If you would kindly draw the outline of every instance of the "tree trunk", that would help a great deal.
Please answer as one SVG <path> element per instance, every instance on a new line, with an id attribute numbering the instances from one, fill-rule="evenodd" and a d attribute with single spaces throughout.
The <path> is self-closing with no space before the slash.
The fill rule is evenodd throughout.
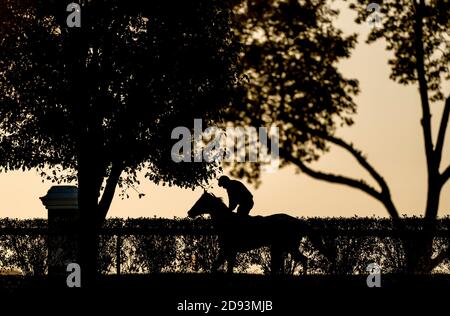
<path id="1" fill-rule="evenodd" d="M 79 191 L 79 201 L 80 216 L 81 220 L 80 224 L 82 271 L 82 276 L 85 286 L 90 287 L 95 286 L 95 282 L 98 274 L 98 255 L 100 238 L 99 234 L 114 196 L 115 189 L 123 169 L 123 165 L 119 163 L 113 163 L 111 168 L 101 200 L 99 198 L 102 183 L 106 174 L 106 169 L 105 165 L 97 160 L 91 155 L 93 148 L 86 146 L 80 152 L 80 162 L 78 171 Z"/>
<path id="2" fill-rule="evenodd" d="M 432 263 L 433 253 L 433 243 L 437 227 L 437 216 L 440 198 L 441 188 L 437 182 L 432 179 L 429 182 L 425 217 L 423 221 L 423 229 L 412 236 L 406 236 L 406 242 L 404 242 L 407 262 L 406 272 L 410 273 L 431 273 L 434 267 Z"/>
<path id="3" fill-rule="evenodd" d="M 92 147 L 92 143 L 85 138 L 80 144 L 78 172 L 78 199 L 80 215 L 80 228 L 81 268 L 83 287 L 90 287 L 95 285 L 98 264 L 97 263 L 99 238 L 98 234 L 101 227 L 102 222 L 98 221 L 97 218 L 99 213 L 98 198 L 103 178 L 102 167 L 94 155 L 95 152 Z"/>

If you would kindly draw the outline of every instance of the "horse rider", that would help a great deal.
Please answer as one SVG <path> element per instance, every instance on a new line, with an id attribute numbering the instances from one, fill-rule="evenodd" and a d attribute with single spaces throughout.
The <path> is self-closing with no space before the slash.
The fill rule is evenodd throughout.
<path id="1" fill-rule="evenodd" d="M 226 189 L 228 194 L 229 204 L 229 208 L 232 213 L 239 204 L 237 211 L 237 215 L 248 216 L 250 211 L 254 205 L 253 196 L 246 186 L 239 181 L 233 180 L 226 176 L 221 176 L 218 180 L 218 185 Z"/>

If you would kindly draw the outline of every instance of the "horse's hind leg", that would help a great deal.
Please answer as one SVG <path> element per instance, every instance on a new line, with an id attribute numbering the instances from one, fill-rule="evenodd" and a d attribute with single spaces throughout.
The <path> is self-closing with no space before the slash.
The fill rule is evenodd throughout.
<path id="1" fill-rule="evenodd" d="M 305 275 L 307 274 L 308 262 L 308 258 L 301 253 L 297 247 L 294 247 L 290 252 L 291 256 L 296 263 L 301 263 L 303 268 L 303 274 Z"/>
<path id="2" fill-rule="evenodd" d="M 224 264 L 226 258 L 225 253 L 221 250 L 220 250 L 217 258 L 213 265 L 212 270 L 212 272 L 218 272 L 219 268 Z"/>

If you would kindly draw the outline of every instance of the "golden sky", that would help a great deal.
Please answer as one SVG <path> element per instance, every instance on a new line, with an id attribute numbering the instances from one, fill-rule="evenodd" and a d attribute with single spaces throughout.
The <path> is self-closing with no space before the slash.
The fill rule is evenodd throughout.
<path id="1" fill-rule="evenodd" d="M 402 214 L 413 215 L 423 214 L 426 200 L 426 166 L 420 120 L 421 110 L 418 90 L 417 86 L 401 86 L 389 80 L 390 69 L 387 64 L 389 53 L 385 51 L 384 41 L 369 45 L 364 43 L 369 26 L 354 24 L 354 14 L 345 9 L 337 23 L 347 34 L 355 32 L 359 33 L 359 43 L 350 58 L 339 65 L 345 76 L 359 79 L 361 92 L 357 97 L 358 113 L 355 117 L 355 125 L 349 128 L 339 130 L 338 135 L 353 143 L 365 153 L 372 164 L 385 178 L 390 186 L 395 203 Z M 255 205 L 251 215 L 264 215 L 282 212 L 297 216 L 387 216 L 387 212 L 380 203 L 364 193 L 351 188 L 315 180 L 305 175 L 296 173 L 295 167 L 288 167 L 271 174 L 265 174 L 262 179 L 263 183 L 257 190 L 250 188 L 254 195 Z M 201 194 L 202 190 L 182 190 L 177 188 L 159 187 L 143 180 L 138 190 L 147 195 L 139 200 L 135 191 L 129 190 L 130 198 L 122 200 L 116 195 L 108 216 L 117 217 L 185 217 L 187 211 Z M 38 197 L 45 195 L 52 184 L 48 182 L 42 183 L 36 172 L 13 172 L 0 175 L 0 217 L 46 217 L 46 211 Z M 313 166 L 322 170 L 337 172 L 348 176 L 370 178 L 347 154 L 337 150 L 333 150 Z M 450 184 L 447 184 L 442 192 L 439 215 L 450 215 Z M 432 103 L 434 133 L 437 128 L 444 102 Z M 448 130 L 442 164 L 444 167 L 450 164 L 450 132 Z M 226 197 L 225 192 L 214 183 L 213 193 Z M 448 81 L 444 95 L 449 95 Z"/>

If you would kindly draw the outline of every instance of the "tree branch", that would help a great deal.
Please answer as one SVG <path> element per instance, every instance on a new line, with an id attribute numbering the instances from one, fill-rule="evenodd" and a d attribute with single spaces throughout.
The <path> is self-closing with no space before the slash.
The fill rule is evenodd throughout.
<path id="1" fill-rule="evenodd" d="M 444 171 L 441 176 L 441 184 L 442 186 L 449 180 L 450 176 L 450 166 L 448 166 Z"/>
<path id="2" fill-rule="evenodd" d="M 420 0 L 420 4 L 414 1 L 415 9 L 415 22 L 414 26 L 415 32 L 415 46 L 417 63 L 416 61 L 416 68 L 418 79 L 422 110 L 422 117 L 421 121 L 424 139 L 428 173 L 429 177 L 434 165 L 433 160 L 434 152 L 431 133 L 431 116 L 428 96 L 427 83 L 425 72 L 424 58 L 423 29 L 423 20 L 422 22 L 424 6 L 424 1 Z"/>
<path id="3" fill-rule="evenodd" d="M 107 180 L 105 188 L 98 206 L 98 218 L 101 223 L 104 220 L 106 216 L 114 196 L 115 190 L 119 179 L 122 172 L 123 168 L 122 164 L 114 163 L 113 162 L 110 173 Z"/>
<path id="4" fill-rule="evenodd" d="M 327 181 L 333 183 L 343 184 L 360 190 L 364 192 L 373 197 L 384 204 L 385 204 L 385 196 L 369 185 L 362 180 L 357 180 L 343 176 L 316 171 L 312 169 L 307 166 L 298 158 L 294 157 L 287 151 L 283 149 L 280 149 L 280 153 L 283 158 L 299 167 L 301 171 L 314 178 L 321 180 Z M 398 214 L 391 214 L 392 217 L 398 217 Z"/>
<path id="5" fill-rule="evenodd" d="M 439 129 L 435 152 L 438 167 L 441 161 L 443 148 L 444 145 L 445 135 L 449 119 L 450 111 L 450 97 L 447 97 Z"/>
<path id="6" fill-rule="evenodd" d="M 334 144 L 347 150 L 358 162 L 364 169 L 366 169 L 369 173 L 376 181 L 380 186 L 383 194 L 390 197 L 390 190 L 385 180 L 384 179 L 367 160 L 362 154 L 360 150 L 355 149 L 352 145 L 337 137 L 328 134 L 324 132 L 310 130 L 311 134 L 314 134 L 324 139 L 329 141 Z"/>
<path id="7" fill-rule="evenodd" d="M 330 182 L 335 183 L 343 184 L 353 188 L 361 190 L 374 198 L 383 204 L 388 212 L 392 219 L 396 220 L 400 218 L 400 217 L 390 195 L 389 188 L 384 180 L 367 161 L 361 154 L 360 152 L 342 140 L 333 136 L 324 134 L 323 138 L 335 144 L 344 148 L 352 154 L 358 161 L 377 181 L 380 185 L 382 190 L 380 193 L 374 188 L 366 183 L 362 180 L 357 180 L 343 176 L 316 171 L 305 165 L 299 158 L 293 157 L 290 153 L 283 149 L 280 149 L 280 154 L 283 158 L 299 167 L 301 171 L 313 178 Z"/>

